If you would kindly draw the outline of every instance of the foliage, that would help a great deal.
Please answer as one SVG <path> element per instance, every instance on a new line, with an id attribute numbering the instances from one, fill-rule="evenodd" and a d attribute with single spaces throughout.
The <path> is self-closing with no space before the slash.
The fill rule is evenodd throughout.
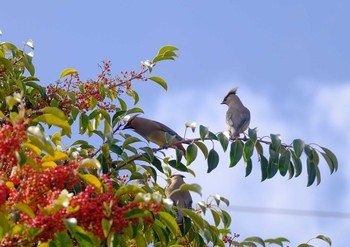
<path id="1" fill-rule="evenodd" d="M 212 196 L 208 202 L 198 202 L 195 211 L 188 209 L 179 209 L 186 215 L 184 225 L 176 224 L 174 207 L 165 197 L 164 190 L 156 183 L 160 173 L 169 177 L 175 171 L 195 173 L 190 167 L 200 151 L 206 159 L 208 174 L 219 165 L 220 158 L 214 144 L 218 143 L 224 151 L 229 153 L 230 161 L 229 167 L 234 167 L 242 158 L 246 167 L 246 177 L 250 174 L 253 166 L 252 157 L 255 150 L 261 165 L 262 181 L 273 177 L 279 172 L 282 176 L 297 177 L 302 173 L 303 164 L 301 157 L 305 153 L 308 186 L 321 182 L 319 166 L 321 154 L 332 174 L 338 167 L 337 159 L 329 149 L 297 139 L 290 144 L 283 144 L 279 135 L 271 134 L 269 138 L 257 138 L 257 129 L 249 129 L 247 136 L 231 140 L 222 132 L 214 134 L 204 125 L 199 125 L 199 138 L 180 140 L 188 146 L 185 154 L 175 149 L 175 156 L 168 156 L 162 151 L 170 146 L 151 148 L 141 139 L 122 131 L 124 117 L 131 114 L 144 112 L 137 105 L 140 96 L 133 89 L 133 84 L 138 80 L 157 83 L 167 91 L 166 81 L 158 76 L 149 76 L 158 62 L 177 58 L 177 48 L 173 46 L 162 47 L 154 59 L 143 62 L 139 71 L 122 72 L 120 76 L 112 77 L 111 72 L 111 61 L 104 61 L 100 67 L 101 71 L 95 80 L 81 80 L 77 71 L 71 68 L 63 70 L 58 81 L 46 87 L 39 85 L 32 59 L 32 51 L 27 53 L 24 48 L 34 49 L 33 42 L 28 40 L 21 51 L 12 43 L 4 42 L 0 44 L 0 217 L 0 246 L 145 246 L 152 244 L 158 246 L 253 246 L 271 244 L 282 246 L 288 239 L 280 238 L 263 240 L 257 237 L 250 237 L 238 243 L 238 234 L 230 235 L 231 216 L 219 206 L 223 203 L 229 206 L 229 200 L 220 196 Z M 180 188 L 201 194 L 200 185 L 190 184 Z M 68 147 L 62 147 L 62 138 L 73 138 L 74 142 Z M 130 109 L 124 100 L 127 96 L 132 97 L 134 104 Z M 93 135 L 100 139 L 100 144 L 91 141 Z M 327 237 L 317 236 L 321 240 L 331 243 Z M 185 124 L 194 131 L 195 125 Z M 264 153 L 263 145 L 267 145 L 268 152 Z M 206 218 L 211 214 L 212 225 Z M 207 142 L 214 143 L 208 149 Z M 79 134 L 83 139 L 75 140 Z M 310 246 L 306 243 L 299 246 Z M 54 134 L 48 135 L 49 130 Z"/>

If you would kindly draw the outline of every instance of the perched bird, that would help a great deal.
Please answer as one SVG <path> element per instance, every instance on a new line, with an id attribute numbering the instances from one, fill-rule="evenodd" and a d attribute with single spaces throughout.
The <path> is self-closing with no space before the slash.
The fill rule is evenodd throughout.
<path id="1" fill-rule="evenodd" d="M 239 98 L 236 94 L 237 90 L 238 87 L 235 87 L 229 91 L 221 104 L 225 104 L 229 107 L 228 108 L 226 115 L 226 125 L 227 129 L 230 133 L 231 138 L 234 137 L 239 137 L 240 133 L 242 133 L 248 128 L 250 121 L 250 111 L 244 106 Z"/>
<path id="2" fill-rule="evenodd" d="M 184 139 L 174 131 L 165 125 L 156 121 L 140 117 L 136 115 L 128 119 L 123 129 L 134 129 L 134 131 L 143 137 L 147 140 L 156 144 L 162 147 L 168 144 L 172 147 L 172 144 Z M 173 145 L 174 146 L 179 149 L 185 154 L 185 150 L 181 142 Z M 175 137 L 168 143 L 166 139 L 166 132 L 171 136 Z"/>
<path id="3" fill-rule="evenodd" d="M 174 190 L 179 189 L 182 184 L 185 184 L 184 180 L 184 176 L 179 174 L 175 174 L 170 177 L 170 183 L 166 186 L 165 191 L 166 197 L 171 199 L 176 207 L 180 208 L 184 208 L 191 209 L 192 207 L 192 198 L 189 191 L 178 191 L 171 194 Z M 180 210 L 176 210 L 177 215 L 176 220 L 177 224 L 182 224 L 184 215 Z"/>

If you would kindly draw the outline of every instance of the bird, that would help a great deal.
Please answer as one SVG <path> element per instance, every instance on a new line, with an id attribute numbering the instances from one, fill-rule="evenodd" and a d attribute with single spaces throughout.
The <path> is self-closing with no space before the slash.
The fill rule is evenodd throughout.
<path id="1" fill-rule="evenodd" d="M 179 174 L 175 174 L 171 176 L 170 177 L 170 183 L 166 186 L 165 191 L 166 197 L 171 199 L 176 207 L 181 208 L 192 209 L 192 198 L 190 192 L 186 190 L 173 192 L 174 190 L 179 189 L 181 185 L 185 184 L 184 177 L 184 176 Z M 176 222 L 181 225 L 183 222 L 184 215 L 180 210 L 176 210 Z"/>
<path id="2" fill-rule="evenodd" d="M 174 146 L 180 150 L 185 154 L 186 150 L 181 143 L 175 143 L 184 140 L 181 136 L 180 136 L 173 130 L 167 126 L 159 122 L 149 119 L 140 117 L 136 114 L 127 120 L 123 129 L 132 129 L 147 140 L 156 144 L 160 147 L 163 147 L 167 145 Z M 168 143 L 166 139 L 166 132 L 171 136 L 175 137 Z"/>
<path id="3" fill-rule="evenodd" d="M 226 126 L 231 138 L 238 138 L 240 134 L 244 132 L 249 126 L 250 122 L 250 113 L 249 109 L 244 106 L 239 98 L 236 94 L 237 90 L 238 87 L 234 87 L 228 92 L 224 98 L 224 99 L 221 104 L 225 104 L 229 107 L 228 108 L 226 115 Z"/>

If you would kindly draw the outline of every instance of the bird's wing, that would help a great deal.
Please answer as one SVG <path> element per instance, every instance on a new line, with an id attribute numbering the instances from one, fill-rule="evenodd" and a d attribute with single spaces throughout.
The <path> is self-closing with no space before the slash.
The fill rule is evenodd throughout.
<path id="1" fill-rule="evenodd" d="M 159 122 L 155 121 L 152 121 L 156 123 L 158 128 L 159 128 L 159 130 L 166 132 L 172 136 L 175 136 L 176 138 L 176 139 L 180 140 L 184 139 L 180 136 L 173 130 L 167 126 Z"/>
<path id="2" fill-rule="evenodd" d="M 231 114 L 230 116 L 230 120 L 232 124 L 232 125 L 236 131 L 239 131 L 244 125 L 249 118 L 249 112 L 245 111 L 241 111 L 236 115 Z"/>

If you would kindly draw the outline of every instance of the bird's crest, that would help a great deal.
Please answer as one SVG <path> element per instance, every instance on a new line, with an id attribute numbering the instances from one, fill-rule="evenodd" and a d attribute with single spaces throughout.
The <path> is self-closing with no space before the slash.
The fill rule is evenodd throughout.
<path id="1" fill-rule="evenodd" d="M 139 115 L 141 114 L 137 114 L 133 116 L 128 118 L 126 121 L 123 129 L 126 129 L 131 128 L 132 121 Z"/>
<path id="2" fill-rule="evenodd" d="M 226 102 L 227 98 L 231 95 L 234 94 L 235 96 L 238 88 L 238 86 L 237 86 L 233 88 L 225 95 L 227 96 L 225 96 L 223 101 L 222 104 L 225 102 Z"/>

